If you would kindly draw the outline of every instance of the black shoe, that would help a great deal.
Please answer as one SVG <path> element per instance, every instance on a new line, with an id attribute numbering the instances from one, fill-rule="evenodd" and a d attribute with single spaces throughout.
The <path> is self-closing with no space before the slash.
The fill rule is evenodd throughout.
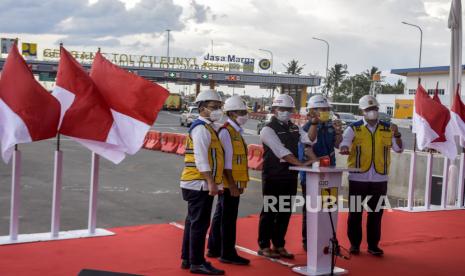
<path id="1" fill-rule="evenodd" d="M 375 247 L 369 247 L 368 249 L 368 253 L 369 253 L 374 256 L 381 256 L 385 253 L 384 252 L 382 249 L 377 246 Z"/>
<path id="2" fill-rule="evenodd" d="M 349 251 L 351 255 L 359 255 L 360 253 L 360 247 L 356 246 L 351 246 Z"/>
<path id="3" fill-rule="evenodd" d="M 218 260 L 223 263 L 227 264 L 242 265 L 249 265 L 250 261 L 250 260 L 247 259 L 237 255 L 233 257 L 220 257 Z"/>
<path id="4" fill-rule="evenodd" d="M 220 254 L 213 252 L 209 250 L 208 251 L 206 255 L 207 257 L 212 258 L 216 258 L 220 257 Z"/>
<path id="5" fill-rule="evenodd" d="M 190 267 L 190 262 L 188 260 L 184 260 L 183 258 L 181 265 L 181 268 L 184 269 L 189 269 Z"/>
<path id="6" fill-rule="evenodd" d="M 207 262 L 201 265 L 191 265 L 190 269 L 190 273 L 196 274 L 213 275 L 224 275 L 225 273 L 225 271 L 214 268 L 209 262 Z"/>

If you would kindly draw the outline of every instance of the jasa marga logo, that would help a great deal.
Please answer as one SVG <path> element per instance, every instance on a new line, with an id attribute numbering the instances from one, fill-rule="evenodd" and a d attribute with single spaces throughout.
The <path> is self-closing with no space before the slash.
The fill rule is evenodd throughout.
<path id="1" fill-rule="evenodd" d="M 222 62 L 244 63 L 247 64 L 255 63 L 255 59 L 254 58 L 250 58 L 236 57 L 236 55 L 218 56 L 207 54 L 208 55 L 204 56 L 204 60 Z"/>

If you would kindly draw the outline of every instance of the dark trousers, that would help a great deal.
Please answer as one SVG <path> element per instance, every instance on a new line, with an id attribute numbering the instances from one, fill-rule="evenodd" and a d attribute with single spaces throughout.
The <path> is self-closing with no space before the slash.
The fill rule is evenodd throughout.
<path id="1" fill-rule="evenodd" d="M 367 205 L 372 211 L 367 214 L 367 223 L 366 227 L 368 247 L 377 247 L 381 237 L 381 224 L 383 212 L 383 208 L 377 212 L 375 210 L 381 196 L 385 196 L 387 193 L 387 182 L 367 182 L 349 181 L 349 206 L 350 210 L 348 218 L 348 228 L 347 233 L 352 246 L 360 247 L 362 239 L 362 218 L 363 208 L 359 207 L 357 202 L 363 201 L 367 196 L 371 196 L 371 199 L 367 201 Z M 356 196 L 360 196 L 360 201 L 355 199 Z"/>
<path id="2" fill-rule="evenodd" d="M 210 223 L 210 219 L 214 197 L 210 196 L 208 191 L 199 191 L 184 189 L 182 189 L 182 194 L 183 198 L 188 204 L 188 210 L 185 222 L 185 225 L 182 248 L 182 259 L 189 260 L 191 264 L 200 265 L 206 262 L 204 255 L 205 251 L 205 242 L 206 236 Z"/>
<path id="3" fill-rule="evenodd" d="M 263 179 L 262 183 L 263 185 L 263 196 L 275 196 L 278 203 L 275 206 L 277 210 L 276 212 L 269 208 L 266 212 L 263 206 L 260 216 L 258 242 L 260 248 L 266 248 L 270 247 L 270 240 L 274 247 L 285 247 L 285 237 L 289 223 L 290 218 L 292 213 L 289 204 L 285 206 L 289 211 L 280 212 L 279 207 L 279 196 L 295 196 L 297 192 L 297 177 L 283 180 L 277 180 Z M 286 202 L 293 202 L 289 199 L 286 199 Z"/>
<path id="4" fill-rule="evenodd" d="M 302 196 L 304 197 L 305 201 L 303 207 L 302 214 L 303 212 L 302 225 L 302 242 L 305 243 L 307 242 L 307 225 L 306 206 L 306 185 L 305 183 L 301 183 L 302 191 Z"/>
<path id="5" fill-rule="evenodd" d="M 229 258 L 237 256 L 237 253 L 235 248 L 236 240 L 236 226 L 240 197 L 235 197 L 231 196 L 230 189 L 225 188 L 223 194 L 219 195 L 215 213 L 213 217 L 208 240 L 208 248 L 210 252 L 216 255 L 220 255 L 224 258 Z"/>

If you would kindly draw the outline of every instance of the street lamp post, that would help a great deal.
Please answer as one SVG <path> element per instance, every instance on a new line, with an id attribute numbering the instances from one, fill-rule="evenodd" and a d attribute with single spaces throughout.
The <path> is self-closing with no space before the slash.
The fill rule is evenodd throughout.
<path id="1" fill-rule="evenodd" d="M 325 82 L 327 82 L 328 78 L 328 74 L 329 58 L 329 49 L 330 47 L 328 41 L 325 40 L 320 38 L 314 37 L 312 37 L 312 39 L 320 41 L 325 43 L 327 47 L 327 52 L 326 63 L 326 67 Z"/>
<path id="2" fill-rule="evenodd" d="M 166 30 L 167 34 L 167 56 L 169 60 L 170 54 L 170 31 L 172 30 L 168 29 Z"/>
<path id="3" fill-rule="evenodd" d="M 419 57 L 418 70 L 419 68 L 418 75 L 418 83 L 422 82 L 421 81 L 421 71 L 420 73 L 421 65 L 422 47 L 422 40 L 423 32 L 420 26 L 403 21 L 402 20 L 402 24 L 408 25 L 417 28 L 420 32 L 420 40 Z"/>
<path id="4" fill-rule="evenodd" d="M 415 177 L 416 161 L 416 152 L 417 144 L 416 133 L 414 133 L 414 138 L 413 151 L 411 156 L 410 165 L 409 185 L 408 190 L 408 206 L 407 206 L 409 210 L 413 210 L 414 200 L 414 195 L 416 176 Z M 422 83 L 421 82 L 421 64 L 422 44 L 422 40 L 423 32 L 420 26 L 403 21 L 402 20 L 402 24 L 417 28 L 420 32 L 420 45 L 419 54 L 418 77 L 418 84 Z M 429 210 L 429 203 L 430 189 L 426 188 L 425 191 L 425 205 Z M 426 187 L 431 187 L 431 174 L 427 175 Z M 428 154 L 427 164 L 431 164 L 432 160 L 433 160 L 431 151 Z"/>

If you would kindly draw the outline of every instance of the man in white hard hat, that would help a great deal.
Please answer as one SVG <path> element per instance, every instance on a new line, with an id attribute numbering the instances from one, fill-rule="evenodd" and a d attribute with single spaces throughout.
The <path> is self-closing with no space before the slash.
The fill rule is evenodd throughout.
<path id="1" fill-rule="evenodd" d="M 210 231 L 208 243 L 208 257 L 219 257 L 219 261 L 223 263 L 239 265 L 248 265 L 250 261 L 247 259 L 239 256 L 235 248 L 236 236 L 236 226 L 240 197 L 246 187 L 249 180 L 248 169 L 247 146 L 242 136 L 243 131 L 242 126 L 248 121 L 248 115 L 247 106 L 240 96 L 236 95 L 226 100 L 224 106 L 224 110 L 228 118 L 226 123 L 219 129 L 219 138 L 223 146 L 225 158 L 223 184 L 224 192 L 218 196 L 218 200 Z"/>
<path id="2" fill-rule="evenodd" d="M 180 184 L 183 198 L 187 202 L 188 206 L 182 248 L 182 261 L 181 268 L 186 269 L 190 269 L 190 273 L 213 275 L 223 275 L 225 271 L 214 268 L 210 263 L 206 261 L 204 256 L 206 235 L 210 224 L 210 220 L 214 196 L 218 194 L 218 186 L 223 182 L 224 154 L 222 146 L 216 132 L 213 127 L 213 123 L 221 119 L 222 115 L 222 101 L 218 93 L 214 90 L 209 89 L 199 93 L 196 99 L 199 109 L 199 117 L 191 124 L 186 142 L 185 162 L 185 166 L 182 172 Z"/>
<path id="3" fill-rule="evenodd" d="M 288 208 L 292 203 L 291 197 L 295 196 L 297 192 L 297 184 L 298 172 L 289 170 L 289 166 L 293 165 L 300 166 L 309 165 L 316 160 L 311 160 L 304 162 L 299 161 L 298 157 L 298 145 L 299 141 L 306 144 L 311 144 L 315 142 L 310 139 L 309 135 L 298 126 L 291 122 L 291 116 L 295 109 L 294 100 L 288 95 L 284 94 L 280 94 L 273 100 L 272 107 L 272 112 L 274 115 L 262 130 L 260 134 L 260 139 L 264 147 L 262 178 L 264 205 L 260 215 L 258 243 L 260 248 L 258 254 L 268 257 L 275 258 L 294 258 L 294 255 L 288 252 L 285 248 L 285 238 L 291 214 L 291 210 L 283 210 L 278 206 L 273 206 L 277 209 L 268 208 L 269 199 L 277 201 L 274 202 L 286 202 Z M 273 245 L 273 250 L 270 246 L 270 240 Z"/>
<path id="4" fill-rule="evenodd" d="M 335 148 L 338 148 L 342 140 L 342 124 L 340 120 L 331 120 L 331 116 L 330 113 L 331 107 L 326 97 L 322 95 L 315 95 L 309 98 L 307 105 L 309 121 L 303 126 L 303 130 L 309 132 L 311 138 L 318 140 L 315 144 L 311 146 L 300 143 L 299 146 L 299 159 L 302 161 L 308 160 L 305 153 L 311 147 L 313 153 L 320 158 L 326 156 L 330 158 L 330 166 L 336 166 L 335 152 Z M 307 251 L 306 203 L 303 209 L 302 232 L 303 249 Z M 304 198 L 306 194 L 306 174 L 303 172 L 300 173 L 300 182 Z"/>
<path id="5" fill-rule="evenodd" d="M 381 256 L 385 252 L 378 246 L 381 236 L 381 225 L 383 210 L 376 208 L 383 205 L 380 200 L 384 200 L 387 193 L 387 185 L 390 163 L 390 154 L 391 148 L 396 152 L 400 153 L 403 149 L 403 144 L 401 139 L 401 135 L 396 125 L 379 120 L 378 112 L 379 106 L 377 99 L 370 95 L 365 95 L 359 101 L 359 107 L 363 112 L 364 118 L 350 125 L 345 131 L 343 135 L 343 140 L 340 146 L 340 153 L 348 155 L 348 167 L 353 168 L 360 169 L 360 172 L 353 172 L 349 173 L 349 206 L 351 206 L 348 218 L 348 236 L 351 243 L 350 253 L 354 255 L 358 255 L 360 251 L 360 246 L 362 239 L 362 215 L 363 209 L 356 206 L 352 203 L 363 202 L 367 197 L 367 204 L 370 210 L 367 209 L 367 226 L 366 230 L 367 234 L 368 252 L 375 256 Z"/>

